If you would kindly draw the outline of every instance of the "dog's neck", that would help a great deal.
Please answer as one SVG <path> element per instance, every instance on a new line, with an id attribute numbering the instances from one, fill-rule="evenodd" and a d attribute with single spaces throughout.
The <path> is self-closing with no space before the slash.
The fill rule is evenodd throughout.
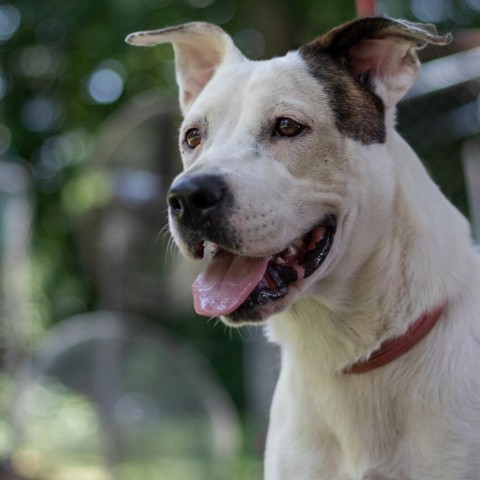
<path id="1" fill-rule="evenodd" d="M 464 218 L 445 198 L 430 178 L 416 155 L 397 133 L 392 132 L 382 154 L 392 156 L 397 180 L 393 203 L 393 215 L 385 219 L 386 223 L 355 272 L 342 267 L 343 258 L 335 267 L 334 273 L 321 280 L 314 286 L 315 294 L 298 300 L 288 311 L 272 319 L 268 328 L 270 338 L 281 345 L 285 355 L 297 362 L 313 362 L 325 373 L 341 372 L 345 367 L 367 357 L 387 339 L 401 335 L 425 312 L 434 309 L 456 294 L 462 284 L 459 277 L 469 259 L 464 253 L 470 250 L 465 243 L 469 240 L 468 224 Z"/>

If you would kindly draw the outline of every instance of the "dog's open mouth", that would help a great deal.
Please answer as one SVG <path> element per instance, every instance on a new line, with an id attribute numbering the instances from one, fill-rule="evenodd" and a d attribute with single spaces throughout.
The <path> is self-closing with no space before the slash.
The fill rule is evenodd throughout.
<path id="1" fill-rule="evenodd" d="M 229 252 L 211 243 L 212 258 L 206 268 L 197 278 L 193 285 L 194 306 L 197 313 L 206 316 L 227 316 L 240 309 L 250 309 L 283 298 L 288 294 L 290 286 L 308 277 L 319 268 L 327 256 L 332 246 L 336 229 L 336 217 L 330 214 L 325 220 L 278 254 L 264 257 L 250 257 L 238 255 Z M 197 249 L 198 257 L 203 256 L 204 243 L 200 243 Z"/>

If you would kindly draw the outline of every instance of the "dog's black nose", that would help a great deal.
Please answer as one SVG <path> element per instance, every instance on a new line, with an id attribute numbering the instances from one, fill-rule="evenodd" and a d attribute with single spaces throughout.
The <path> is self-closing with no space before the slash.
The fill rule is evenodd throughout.
<path id="1" fill-rule="evenodd" d="M 226 185 L 221 176 L 204 174 L 204 175 L 187 176 L 180 179 L 173 184 L 167 196 L 167 200 L 171 213 L 179 220 L 185 220 L 185 217 L 193 218 L 202 216 L 212 211 L 221 204 L 225 196 Z"/>

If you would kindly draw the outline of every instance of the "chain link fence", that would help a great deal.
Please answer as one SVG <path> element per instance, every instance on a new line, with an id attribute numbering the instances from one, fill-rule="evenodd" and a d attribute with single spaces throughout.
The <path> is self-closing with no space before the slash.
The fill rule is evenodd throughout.
<path id="1" fill-rule="evenodd" d="M 473 165 L 480 162 L 479 150 L 473 146 L 480 141 L 480 47 L 474 47 L 469 49 L 431 60 L 424 63 L 420 77 L 417 83 L 399 107 L 398 120 L 398 129 L 419 155 L 434 179 L 448 198 L 473 221 L 479 218 L 477 211 L 480 207 L 475 193 L 478 185 L 478 170 Z M 478 232 L 478 225 L 474 225 L 474 232 Z"/>

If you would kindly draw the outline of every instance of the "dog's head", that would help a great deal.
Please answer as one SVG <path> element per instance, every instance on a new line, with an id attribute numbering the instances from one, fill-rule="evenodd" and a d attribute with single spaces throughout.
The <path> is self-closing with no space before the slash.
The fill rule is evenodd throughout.
<path id="1" fill-rule="evenodd" d="M 196 259 L 202 258 L 206 249 L 213 258 L 193 285 L 196 312 L 209 316 L 221 316 L 225 322 L 236 325 L 260 321 L 289 307 L 294 301 L 308 294 L 314 284 L 334 274 L 354 242 L 358 251 L 368 251 L 372 225 L 386 215 L 393 195 L 394 184 L 385 147 L 392 109 L 413 83 L 418 73 L 417 49 L 428 43 L 445 44 L 449 38 L 438 36 L 434 27 L 384 18 L 365 18 L 341 26 L 286 56 L 265 61 L 250 61 L 243 56 L 226 33 L 218 27 L 207 23 L 192 23 L 161 30 L 135 33 L 126 38 L 129 43 L 142 46 L 173 43 L 181 107 L 184 117 L 179 140 L 185 170 L 173 182 L 168 198 L 171 231 L 182 252 Z M 362 210 L 362 226 L 358 221 Z"/>

